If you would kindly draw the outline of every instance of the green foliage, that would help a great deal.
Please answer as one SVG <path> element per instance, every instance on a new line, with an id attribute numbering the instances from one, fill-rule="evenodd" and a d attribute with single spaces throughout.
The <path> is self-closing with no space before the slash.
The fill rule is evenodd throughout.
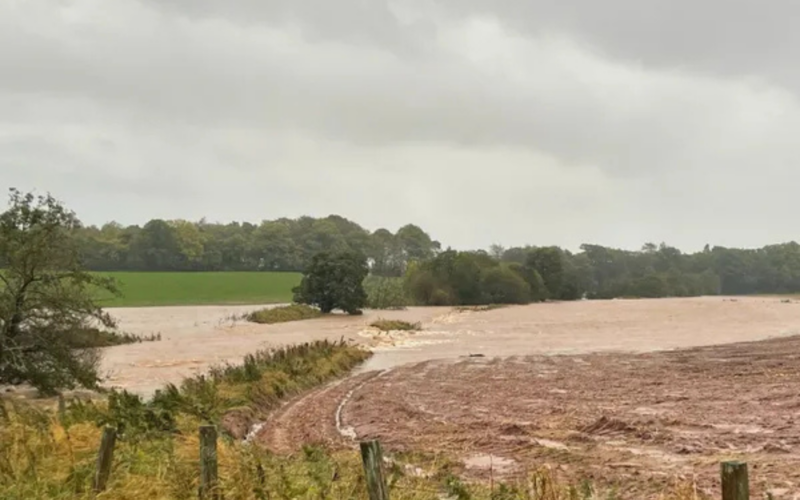
<path id="1" fill-rule="evenodd" d="M 406 278 L 408 291 L 417 303 L 425 305 L 469 305 L 492 304 L 522 304 L 530 302 L 532 293 L 529 283 L 512 266 L 502 265 L 487 254 L 478 252 L 459 252 L 448 250 L 427 261 L 409 267 Z"/>
<path id="2" fill-rule="evenodd" d="M 433 257 L 440 247 L 439 242 L 433 241 L 427 233 L 417 226 L 411 224 L 401 227 L 397 232 L 396 239 L 403 255 L 408 262 L 428 260 Z"/>
<path id="3" fill-rule="evenodd" d="M 483 296 L 489 303 L 496 304 L 527 304 L 531 299 L 531 286 L 519 275 L 507 267 L 503 266 L 499 266 L 487 270 L 483 276 L 482 285 L 482 292 Z"/>
<path id="4" fill-rule="evenodd" d="M 99 348 L 136 343 L 157 341 L 161 341 L 161 335 L 157 334 L 142 336 L 95 328 L 86 328 L 82 329 L 64 332 L 68 343 L 73 349 Z"/>
<path id="5" fill-rule="evenodd" d="M 277 272 L 107 272 L 109 273 L 94 273 L 100 277 L 112 278 L 118 283 L 120 294 L 113 295 L 98 291 L 95 295 L 100 303 L 105 307 L 130 307 L 176 305 L 229 304 L 255 304 L 286 303 L 292 300 L 292 289 L 300 283 L 301 273 Z"/>
<path id="6" fill-rule="evenodd" d="M 417 331 L 421 330 L 421 323 L 412 323 L 400 320 L 394 320 L 378 319 L 369 325 L 382 331 Z"/>
<path id="7" fill-rule="evenodd" d="M 263 324 L 272 324 L 318 318 L 322 316 L 322 312 L 316 308 L 301 304 L 291 304 L 293 305 L 263 309 L 247 314 L 246 319 L 251 322 Z"/>
<path id="8" fill-rule="evenodd" d="M 177 431 L 176 415 L 159 402 L 147 404 L 140 397 L 125 391 L 120 392 L 112 391 L 108 396 L 107 408 L 99 409 L 93 419 L 99 426 L 109 425 L 116 428 L 121 438 L 126 439 L 142 439 L 151 438 L 155 434 L 167 432 L 173 432 Z"/>
<path id="9" fill-rule="evenodd" d="M 89 421 L 97 426 L 111 425 L 118 429 L 123 439 L 138 440 L 154 439 L 161 434 L 178 432 L 178 422 L 183 418 L 190 417 L 217 424 L 226 412 L 233 409 L 247 409 L 250 415 L 261 415 L 277 406 L 282 399 L 344 374 L 369 357 L 369 352 L 342 342 L 319 341 L 275 350 L 265 350 L 246 356 L 241 364 L 228 364 L 215 367 L 206 374 L 185 379 L 180 387 L 170 384 L 155 393 L 152 399 L 146 402 L 139 396 L 123 391 L 110 391 L 104 404 L 74 400 L 68 404 L 61 422 L 69 426 Z"/>
<path id="10" fill-rule="evenodd" d="M 668 296 L 670 291 L 669 285 L 663 275 L 655 274 L 650 274 L 637 279 L 631 283 L 628 289 L 631 296 L 645 298 L 655 298 Z"/>
<path id="11" fill-rule="evenodd" d="M 44 393 L 53 393 L 62 388 L 95 387 L 98 380 L 97 369 L 99 355 L 95 350 L 76 347 L 75 343 L 95 322 L 109 329 L 114 327 L 114 320 L 96 304 L 94 292 L 100 289 L 112 294 L 117 291 L 113 280 L 93 275 L 83 270 L 74 234 L 80 227 L 80 220 L 50 195 L 37 197 L 11 189 L 8 210 L 0 215 L 0 259 L 6 267 L 0 275 L 0 383 L 20 384 L 27 381 Z"/>
<path id="12" fill-rule="evenodd" d="M 541 302 L 546 300 L 548 296 L 548 291 L 540 274 L 536 270 L 521 264 L 515 263 L 511 263 L 508 267 L 510 270 L 518 275 L 528 284 L 529 290 L 529 298 L 531 302 Z"/>
<path id="13" fill-rule="evenodd" d="M 406 292 L 405 285 L 403 278 L 387 277 L 371 275 L 365 279 L 363 284 L 367 297 L 367 307 L 371 309 L 402 309 L 409 305 L 410 301 Z"/>
<path id="14" fill-rule="evenodd" d="M 535 271 L 540 275 L 544 283 L 548 298 L 560 298 L 565 277 L 565 270 L 564 253 L 560 248 L 554 247 L 543 247 L 531 250 L 526 259 L 525 267 Z"/>
<path id="15" fill-rule="evenodd" d="M 367 302 L 367 295 L 363 287 L 363 283 L 369 271 L 366 260 L 362 255 L 351 252 L 332 253 L 328 252 L 322 252 L 315 255 L 305 272 L 300 285 L 294 289 L 294 299 L 297 303 L 317 306 L 324 313 L 329 313 L 335 309 L 339 309 L 350 314 L 359 314 Z"/>
<path id="16" fill-rule="evenodd" d="M 187 380 L 180 389 L 171 386 L 160 392 L 149 403 L 130 393 L 111 392 L 107 402 L 70 401 L 60 417 L 24 404 L 0 402 L 2 421 L 0 427 L 0 498 L 12 500 L 64 498 L 94 498 L 91 486 L 102 425 L 113 425 L 120 432 L 114 456 L 114 468 L 108 490 L 103 496 L 129 499 L 162 498 L 196 498 L 199 469 L 197 465 L 197 428 L 205 419 L 217 423 L 221 415 L 243 400 L 261 412 L 272 410 L 285 398 L 340 376 L 368 357 L 368 352 L 343 343 L 317 342 L 274 351 L 263 351 L 250 356 L 243 365 L 217 367 L 209 376 Z M 221 475 L 221 488 L 227 498 L 352 498 L 355 491 L 364 491 L 360 479 L 360 464 L 357 455 L 332 456 L 317 448 L 306 447 L 303 454 L 293 458 L 276 457 L 258 447 L 249 446 L 223 438 L 218 444 Z M 406 487 L 410 481 L 406 480 L 397 487 Z"/>
<path id="17" fill-rule="evenodd" d="M 404 277 L 416 262 L 422 264 L 436 258 L 442 246 L 418 226 L 406 225 L 394 233 L 382 228 L 371 233 L 352 221 L 333 215 L 318 219 L 306 217 L 265 221 L 259 225 L 244 223 L 211 224 L 206 221 L 152 220 L 141 226 L 122 226 L 112 222 L 99 227 L 75 227 L 74 231 L 81 259 L 89 270 L 101 271 L 300 271 L 307 267 L 313 255 L 321 251 L 361 253 L 367 257 L 372 275 L 389 277 Z M 800 246 L 796 241 L 754 249 L 741 249 L 706 246 L 703 251 L 687 254 L 667 245 L 645 244 L 641 251 L 622 250 L 591 244 L 582 245 L 580 252 L 573 254 L 557 247 L 519 247 L 506 249 L 498 245 L 492 245 L 490 260 L 530 267 L 540 274 L 550 299 L 609 298 L 636 294 L 646 276 L 662 276 L 669 285 L 661 291 L 669 296 L 687 296 L 705 294 L 771 294 L 800 292 Z M 289 291 L 300 280 L 298 275 L 288 275 L 274 284 L 267 273 L 259 285 L 257 277 L 201 275 L 186 273 L 181 277 L 163 276 L 132 273 L 122 278 L 126 285 L 125 298 L 107 301 L 106 305 L 148 305 L 216 303 L 271 303 L 292 300 Z M 416 273 L 410 287 L 426 297 L 420 303 L 442 305 L 479 300 L 471 262 L 460 262 L 449 284 L 443 284 L 438 273 Z M 531 301 L 541 300 L 536 278 L 513 269 L 531 286 Z"/>
<path id="18" fill-rule="evenodd" d="M 404 226 L 395 235 L 383 228 L 371 233 L 355 223 L 339 216 L 332 215 L 321 219 L 306 217 L 265 221 L 258 225 L 247 223 L 211 224 L 204 220 L 193 222 L 182 220 L 151 220 L 142 227 L 134 226 L 124 227 L 115 223 L 106 224 L 101 227 L 85 227 L 78 231 L 81 255 L 88 268 L 95 271 L 270 271 L 299 272 L 305 268 L 313 255 L 323 251 L 361 253 L 371 260 L 373 274 L 400 277 L 409 261 L 430 258 L 438 250 L 439 244 L 420 228 L 413 225 Z"/>

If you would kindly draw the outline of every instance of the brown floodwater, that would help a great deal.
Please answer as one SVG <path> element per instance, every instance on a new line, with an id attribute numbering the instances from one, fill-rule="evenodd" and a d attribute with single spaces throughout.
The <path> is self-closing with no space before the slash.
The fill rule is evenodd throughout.
<path id="1" fill-rule="evenodd" d="M 216 364 L 240 361 L 244 355 L 261 349 L 323 339 L 346 339 L 372 348 L 376 355 L 359 370 L 384 369 L 404 364 L 436 359 L 453 359 L 475 355 L 491 357 L 533 354 L 569 354 L 608 351 L 641 352 L 754 340 L 800 333 L 800 302 L 786 302 L 778 298 L 741 298 L 706 297 L 683 299 L 585 301 L 515 306 L 480 312 L 461 312 L 448 308 L 410 308 L 405 311 L 366 311 L 363 316 L 336 315 L 320 319 L 275 325 L 259 325 L 228 319 L 233 315 L 255 310 L 257 306 L 192 306 L 145 308 L 121 308 L 108 310 L 119 320 L 121 330 L 136 334 L 162 334 L 162 341 L 106 348 L 102 368 L 107 377 L 106 385 L 130 390 L 146 396 L 169 382 L 178 383 L 185 377 L 201 373 Z M 420 332 L 380 333 L 367 326 L 377 318 L 400 319 L 423 324 Z"/>

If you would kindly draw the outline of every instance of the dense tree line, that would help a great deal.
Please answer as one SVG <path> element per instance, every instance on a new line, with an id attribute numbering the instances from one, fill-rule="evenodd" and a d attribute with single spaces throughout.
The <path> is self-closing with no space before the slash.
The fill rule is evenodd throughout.
<path id="1" fill-rule="evenodd" d="M 99 271 L 302 271 L 319 252 L 355 252 L 367 257 L 372 275 L 406 277 L 414 296 L 426 303 L 474 303 L 506 297 L 505 301 L 519 302 L 549 299 L 566 300 L 581 298 L 646 297 L 800 292 L 800 245 L 794 242 L 749 249 L 715 247 L 694 253 L 685 253 L 668 245 L 647 244 L 637 251 L 617 249 L 585 243 L 577 253 L 556 247 L 519 247 L 506 249 L 495 245 L 488 251 L 458 252 L 442 250 L 439 243 L 418 226 L 407 225 L 394 232 L 384 229 L 369 231 L 344 218 L 334 215 L 323 218 L 279 219 L 257 223 L 220 223 L 153 220 L 140 227 L 110 223 L 100 227 L 82 227 L 77 233 L 83 261 L 89 269 Z"/>
<path id="2" fill-rule="evenodd" d="M 665 296 L 685 296 L 722 294 L 727 295 L 800 292 L 800 246 L 796 241 L 753 249 L 744 249 L 706 246 L 701 252 L 683 253 L 678 249 L 665 244 L 645 244 L 640 251 L 621 250 L 597 245 L 583 244 L 579 253 L 562 252 L 567 274 L 571 276 L 569 286 L 576 287 L 590 298 L 604 298 L 628 296 L 646 297 Z M 502 251 L 501 260 L 509 262 L 524 263 L 532 248 L 513 248 Z"/>
<path id="3" fill-rule="evenodd" d="M 696 253 L 683 253 L 676 248 L 666 245 L 645 244 L 638 252 L 585 244 L 575 253 L 556 247 L 522 247 L 506 249 L 494 245 L 489 252 L 459 252 L 448 250 L 427 261 L 413 264 L 408 270 L 406 285 L 413 299 L 419 303 L 435 305 L 503 303 L 523 303 L 546 300 L 606 299 L 620 297 L 639 297 L 643 298 L 800 292 L 800 245 L 792 242 L 756 249 L 708 248 Z"/>
<path id="4" fill-rule="evenodd" d="M 409 224 L 394 233 L 382 228 L 371 233 L 357 224 L 339 216 L 330 216 L 325 218 L 306 217 L 265 221 L 258 225 L 247 223 L 212 224 L 205 221 L 200 222 L 152 220 L 142 226 L 122 226 L 113 222 L 99 227 L 90 226 L 81 229 L 78 234 L 85 264 L 91 270 L 102 271 L 301 271 L 310 263 L 313 256 L 321 252 L 356 252 L 364 255 L 370 260 L 373 273 L 386 276 L 401 276 L 408 262 L 429 259 L 439 250 L 439 244 L 420 228 Z"/>

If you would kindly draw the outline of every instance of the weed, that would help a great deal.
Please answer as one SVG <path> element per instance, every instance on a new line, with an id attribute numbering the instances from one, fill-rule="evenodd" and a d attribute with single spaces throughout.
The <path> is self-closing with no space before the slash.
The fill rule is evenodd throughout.
<path id="1" fill-rule="evenodd" d="M 317 309 L 306 305 L 294 304 L 293 305 L 263 309 L 247 314 L 246 319 L 251 322 L 263 324 L 272 324 L 310 319 L 321 317 L 322 313 Z"/>
<path id="2" fill-rule="evenodd" d="M 417 331 L 422 329 L 420 323 L 414 323 L 398 320 L 393 320 L 379 319 L 369 325 L 382 331 Z"/>

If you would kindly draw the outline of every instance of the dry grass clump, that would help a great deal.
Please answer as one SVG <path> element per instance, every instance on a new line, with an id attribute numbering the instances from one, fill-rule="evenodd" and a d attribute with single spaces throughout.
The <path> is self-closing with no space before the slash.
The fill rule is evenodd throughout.
<path id="1" fill-rule="evenodd" d="M 420 331 L 422 328 L 420 323 L 412 323 L 400 320 L 393 320 L 379 319 L 369 325 L 382 331 Z"/>
<path id="2" fill-rule="evenodd" d="M 262 309 L 248 314 L 245 317 L 248 321 L 261 324 L 273 324 L 310 319 L 318 318 L 323 315 L 319 309 L 305 305 L 297 304 L 291 304 L 293 305 Z"/>

